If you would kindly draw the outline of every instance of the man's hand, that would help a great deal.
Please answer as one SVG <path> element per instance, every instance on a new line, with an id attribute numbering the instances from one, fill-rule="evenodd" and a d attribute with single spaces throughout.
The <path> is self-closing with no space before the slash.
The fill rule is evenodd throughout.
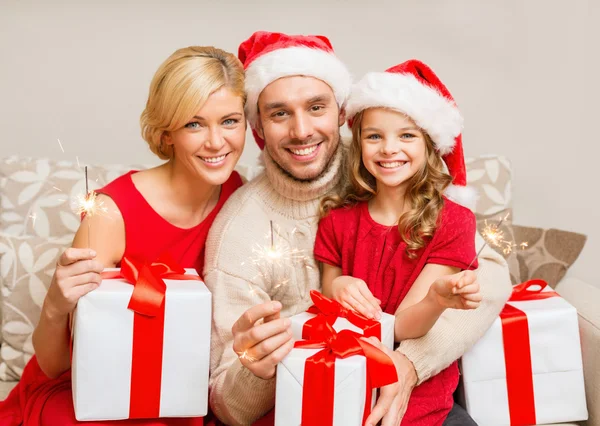
<path id="1" fill-rule="evenodd" d="M 378 339 L 372 337 L 365 340 L 381 350 L 391 358 L 395 365 L 398 377 L 398 381 L 382 388 L 381 387 L 379 399 L 365 423 L 365 426 L 375 426 L 382 419 L 381 426 L 399 426 L 407 408 L 411 393 L 417 382 L 417 376 L 413 364 L 403 354 L 391 350 L 383 345 Z"/>
<path id="2" fill-rule="evenodd" d="M 232 329 L 234 339 L 233 350 L 237 353 L 242 364 L 256 376 L 263 379 L 269 379 L 275 376 L 277 364 L 293 349 L 293 343 L 290 320 L 279 316 L 282 306 L 280 302 L 274 301 L 257 305 L 249 309 L 237 320 Z"/>

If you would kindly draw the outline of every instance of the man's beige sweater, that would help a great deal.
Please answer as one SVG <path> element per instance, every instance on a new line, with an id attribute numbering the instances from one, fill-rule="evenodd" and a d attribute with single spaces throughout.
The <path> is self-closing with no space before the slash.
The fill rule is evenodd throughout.
<path id="1" fill-rule="evenodd" d="M 326 194 L 339 190 L 344 164 L 345 149 L 340 146 L 328 170 L 318 180 L 311 182 L 298 182 L 282 172 L 265 151 L 263 155 L 265 171 L 232 195 L 223 208 L 212 227 L 207 241 L 204 278 L 213 298 L 213 321 L 211 355 L 210 406 L 219 419 L 229 425 L 250 425 L 274 407 L 275 393 L 275 379 L 265 380 L 256 377 L 242 365 L 233 349 L 232 325 L 249 307 L 272 300 L 279 300 L 283 305 L 282 316 L 291 316 L 306 310 L 311 304 L 309 293 L 311 289 L 320 289 L 319 269 L 312 256 L 318 221 L 319 200 Z M 421 338 L 402 342 L 398 349 L 414 363 L 419 384 L 439 372 L 459 357 L 481 337 L 498 315 L 509 296 L 511 289 L 508 268 L 503 258 L 487 247 L 480 255 L 477 274 L 484 300 L 478 309 L 473 311 L 447 310 L 427 335 Z M 268 261 L 259 252 L 271 246 L 271 220 L 273 224 L 274 243 L 289 254 L 276 262 Z M 483 241 L 478 241 L 479 248 Z"/>

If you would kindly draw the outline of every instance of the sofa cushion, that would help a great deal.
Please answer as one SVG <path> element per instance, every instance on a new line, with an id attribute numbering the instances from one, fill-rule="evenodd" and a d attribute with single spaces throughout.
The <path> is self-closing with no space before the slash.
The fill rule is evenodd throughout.
<path id="1" fill-rule="evenodd" d="M 61 238 L 66 242 L 70 242 L 79 225 L 79 218 L 74 208 L 78 196 L 84 195 L 86 186 L 84 168 L 76 163 L 65 161 L 55 161 L 47 159 L 36 159 L 13 156 L 0 160 L 0 232 L 13 235 L 35 235 L 47 238 Z M 106 165 L 88 167 L 88 185 L 90 190 L 99 188 L 131 169 L 146 168 L 144 166 Z"/>
<path id="2" fill-rule="evenodd" d="M 542 279 L 548 282 L 551 287 L 555 287 L 565 275 L 568 269 L 576 261 L 584 246 L 587 238 L 584 234 L 555 229 L 545 229 L 533 227 L 520 226 L 507 221 L 501 224 L 499 229 L 502 233 L 502 243 L 496 244 L 488 239 L 489 245 L 504 257 L 508 264 L 512 283 L 517 284 L 535 278 Z M 478 230 L 483 233 L 486 226 L 495 226 L 497 222 L 483 219 L 478 221 Z"/>
<path id="3" fill-rule="evenodd" d="M 42 305 L 54 272 L 56 260 L 66 245 L 63 241 L 33 236 L 12 236 L 0 233 L 0 283 L 2 314 L 2 325 L 0 331 L 3 341 L 0 351 L 0 380 L 15 380 L 20 378 L 23 368 L 33 354 L 32 333 L 39 320 Z"/>
<path id="4" fill-rule="evenodd" d="M 511 165 L 509 161 L 506 157 L 494 155 L 485 155 L 477 158 L 466 158 L 465 160 L 467 171 L 467 183 L 477 191 L 478 197 L 475 213 L 478 218 L 482 219 L 496 216 L 512 212 L 512 174 Z"/>
<path id="5" fill-rule="evenodd" d="M 0 381 L 0 401 L 3 401 L 7 397 L 11 390 L 15 387 L 18 382 L 16 381 Z"/>

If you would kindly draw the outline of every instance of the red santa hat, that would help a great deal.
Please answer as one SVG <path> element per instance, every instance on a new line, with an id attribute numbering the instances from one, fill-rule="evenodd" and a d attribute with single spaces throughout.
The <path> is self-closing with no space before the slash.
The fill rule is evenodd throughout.
<path id="1" fill-rule="evenodd" d="M 369 108 L 382 107 L 393 109 L 402 112 L 413 120 L 415 124 L 427 132 L 444 161 L 453 180 L 451 185 L 446 189 L 445 195 L 460 204 L 474 210 L 477 197 L 476 191 L 468 187 L 462 142 L 463 119 L 450 92 L 432 70 L 422 62 L 415 60 L 410 60 L 390 68 L 384 72 L 372 72 L 365 75 L 353 88 L 346 108 L 347 116 L 351 119 L 359 112 Z"/>
<path id="2" fill-rule="evenodd" d="M 260 31 L 255 33 L 239 46 L 238 56 L 245 69 L 245 85 L 247 94 L 246 111 L 247 118 L 253 130 L 254 136 L 260 148 L 264 147 L 264 142 L 254 131 L 258 118 L 258 98 L 265 87 L 279 78 L 291 76 L 308 76 L 322 80 L 332 88 L 337 102 L 340 107 L 344 105 L 350 91 L 352 82 L 351 76 L 347 68 L 335 55 L 330 41 L 324 36 L 287 35 L 282 33 L 276 33 Z"/>

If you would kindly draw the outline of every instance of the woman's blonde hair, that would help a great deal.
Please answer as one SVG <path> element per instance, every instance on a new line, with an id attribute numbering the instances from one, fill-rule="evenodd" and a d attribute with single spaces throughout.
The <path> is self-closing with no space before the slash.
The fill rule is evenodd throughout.
<path id="1" fill-rule="evenodd" d="M 140 120 L 142 136 L 149 145 L 150 149 L 161 159 L 169 159 L 173 156 L 172 148 L 162 143 L 164 133 L 176 130 L 184 126 L 202 107 L 211 94 L 223 87 L 227 87 L 235 94 L 242 98 L 242 104 L 245 103 L 244 78 L 244 71 L 241 62 L 232 54 L 212 46 L 206 47 L 193 46 L 176 50 L 158 69 L 151 82 L 147 103 Z"/>
<path id="2" fill-rule="evenodd" d="M 444 204 L 442 194 L 452 180 L 451 176 L 444 172 L 443 160 L 435 149 L 433 141 L 425 131 L 421 130 L 425 140 L 425 161 L 422 168 L 409 180 L 409 189 L 406 195 L 405 201 L 411 207 L 401 215 L 398 225 L 398 230 L 402 238 L 407 243 L 406 252 L 410 258 L 416 257 L 416 251 L 423 247 L 427 239 L 433 236 L 438 224 L 438 216 Z M 340 195 L 328 196 L 321 201 L 319 217 L 323 218 L 332 209 L 344 206 L 352 206 L 362 201 L 367 201 L 373 198 L 377 192 L 376 180 L 366 168 L 362 160 L 361 137 L 361 127 L 364 111 L 360 111 L 352 120 L 352 140 L 349 150 L 348 162 L 350 170 L 349 182 Z"/>

